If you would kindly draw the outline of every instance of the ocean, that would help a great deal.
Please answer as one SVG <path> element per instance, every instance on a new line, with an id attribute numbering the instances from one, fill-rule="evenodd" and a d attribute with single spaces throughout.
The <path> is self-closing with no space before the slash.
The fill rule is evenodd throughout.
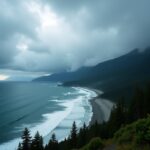
<path id="1" fill-rule="evenodd" d="M 52 134 L 55 133 L 58 140 L 60 141 L 69 135 L 72 124 L 75 120 L 79 129 L 85 122 L 88 126 L 92 116 L 92 108 L 89 100 L 97 96 L 95 92 L 90 90 L 78 87 L 67 87 L 59 86 L 53 83 L 47 83 L 25 82 L 0 82 L 0 150 L 5 150 L 16 149 L 20 140 L 21 135 L 24 128 L 27 127 L 31 132 L 31 136 L 34 136 L 37 131 L 43 136 L 45 145 L 48 142 Z"/>

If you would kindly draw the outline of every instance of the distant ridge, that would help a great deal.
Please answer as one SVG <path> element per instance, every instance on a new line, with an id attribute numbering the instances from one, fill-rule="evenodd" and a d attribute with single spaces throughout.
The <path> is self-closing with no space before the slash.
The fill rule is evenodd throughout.
<path id="1" fill-rule="evenodd" d="M 34 80 L 35 81 L 39 81 L 39 82 L 43 81 L 50 82 L 62 82 L 67 86 L 89 86 L 94 88 L 98 88 L 104 90 L 106 96 L 111 98 L 116 96 L 116 92 L 121 92 L 119 93 L 123 95 L 124 93 L 126 96 L 126 92 L 129 91 L 132 86 L 135 86 L 135 84 L 139 84 L 150 81 L 150 48 L 146 48 L 143 52 L 141 52 L 137 49 L 134 50 L 127 54 L 114 59 L 103 62 L 93 67 L 84 67 L 74 72 L 67 72 L 59 73 L 48 76 L 41 77 Z"/>

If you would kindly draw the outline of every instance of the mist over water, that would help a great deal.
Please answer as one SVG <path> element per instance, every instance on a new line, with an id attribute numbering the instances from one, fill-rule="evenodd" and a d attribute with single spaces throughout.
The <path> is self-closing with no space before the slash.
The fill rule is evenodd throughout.
<path id="1" fill-rule="evenodd" d="M 88 124 L 92 116 L 92 109 L 90 104 L 88 100 L 97 95 L 94 92 L 80 88 L 76 88 L 57 86 L 56 84 L 46 83 L 19 82 L 0 82 L 0 114 L 1 118 L 0 125 L 0 150 L 6 149 L 4 150 L 10 149 L 10 147 L 15 149 L 18 144 L 19 138 L 21 137 L 22 131 L 25 127 L 29 127 L 32 137 L 38 129 L 39 133 L 44 137 L 44 141 L 46 144 L 54 131 L 59 141 L 63 139 L 69 134 L 72 123 L 75 120 L 79 128 L 82 126 L 84 122 Z"/>

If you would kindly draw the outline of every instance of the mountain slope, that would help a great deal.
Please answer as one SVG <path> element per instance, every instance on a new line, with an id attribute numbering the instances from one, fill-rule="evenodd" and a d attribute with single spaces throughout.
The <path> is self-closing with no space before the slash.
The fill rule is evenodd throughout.
<path id="1" fill-rule="evenodd" d="M 74 72 L 67 72 L 55 74 L 45 77 L 41 77 L 34 80 L 35 81 L 43 81 L 60 82 L 64 82 L 64 85 L 69 86 L 73 86 L 71 85 L 78 86 L 89 86 L 94 88 L 98 88 L 104 91 L 106 93 L 103 95 L 109 98 L 116 98 L 116 95 L 127 95 L 130 91 L 131 93 L 132 85 L 133 87 L 136 83 L 140 84 L 146 82 L 150 79 L 150 48 L 148 48 L 144 51 L 140 53 L 137 49 L 127 54 L 117 58 L 101 63 L 93 67 L 85 67 L 78 70 Z"/>

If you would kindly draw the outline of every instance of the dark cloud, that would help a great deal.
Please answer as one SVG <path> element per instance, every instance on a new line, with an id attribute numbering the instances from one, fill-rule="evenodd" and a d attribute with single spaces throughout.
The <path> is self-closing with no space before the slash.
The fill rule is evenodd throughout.
<path id="1" fill-rule="evenodd" d="M 5 67 L 7 66 L 9 68 L 14 59 L 14 58 L 18 53 L 17 45 L 22 36 L 27 36 L 31 38 L 36 38 L 34 29 L 37 24 L 35 21 L 34 17 L 30 15 L 30 13 L 26 11 L 23 11 L 26 9 L 25 4 L 26 3 L 21 2 L 18 0 L 13 1 L 13 2 L 8 0 L 4 0 L 0 2 L 0 45 L 0 65 L 1 67 Z"/>
<path id="2" fill-rule="evenodd" d="M 34 32 L 34 30 L 33 30 L 37 25 L 38 22 L 36 21 L 34 16 L 32 16 L 30 12 L 26 10 L 27 8 L 27 6 L 25 2 L 17 0 L 13 1 L 13 2 L 8 0 L 4 0 L 0 2 L 0 17 L 1 21 L 0 26 L 0 39 L 2 39 L 6 40 L 11 37 L 9 36 L 18 33 L 18 34 L 20 33 L 25 35 L 30 36 L 33 38 Z M 28 3 L 28 0 L 27 1 Z"/>
<path id="3" fill-rule="evenodd" d="M 14 39 L 10 40 L 7 39 L 7 41 L 0 41 L 0 65 L 1 67 L 6 65 L 12 61 L 14 56 L 17 52 L 15 45 L 15 41 L 16 42 Z"/>
<path id="4" fill-rule="evenodd" d="M 9 0 L 0 1 L 0 68 L 39 72 L 53 72 L 63 70 L 74 70 L 82 66 L 94 65 L 98 63 L 124 54 L 135 48 L 143 48 L 149 46 L 150 36 L 150 12 L 149 8 L 150 4 L 150 0 L 125 0 L 127 1 L 119 0 L 97 0 L 93 1 L 89 0 L 78 0 L 74 1 L 66 0 L 61 1 L 59 0 L 29 0 L 25 1 L 15 0 L 13 2 Z"/>
<path id="5" fill-rule="evenodd" d="M 65 0 L 61 1 L 57 0 L 44 0 L 44 2 L 54 8 L 55 10 L 56 11 L 60 13 L 62 13 L 68 16 L 72 13 L 77 13 L 77 11 L 83 6 L 85 6 L 91 1 L 87 0 L 79 0 L 73 1 Z"/>

